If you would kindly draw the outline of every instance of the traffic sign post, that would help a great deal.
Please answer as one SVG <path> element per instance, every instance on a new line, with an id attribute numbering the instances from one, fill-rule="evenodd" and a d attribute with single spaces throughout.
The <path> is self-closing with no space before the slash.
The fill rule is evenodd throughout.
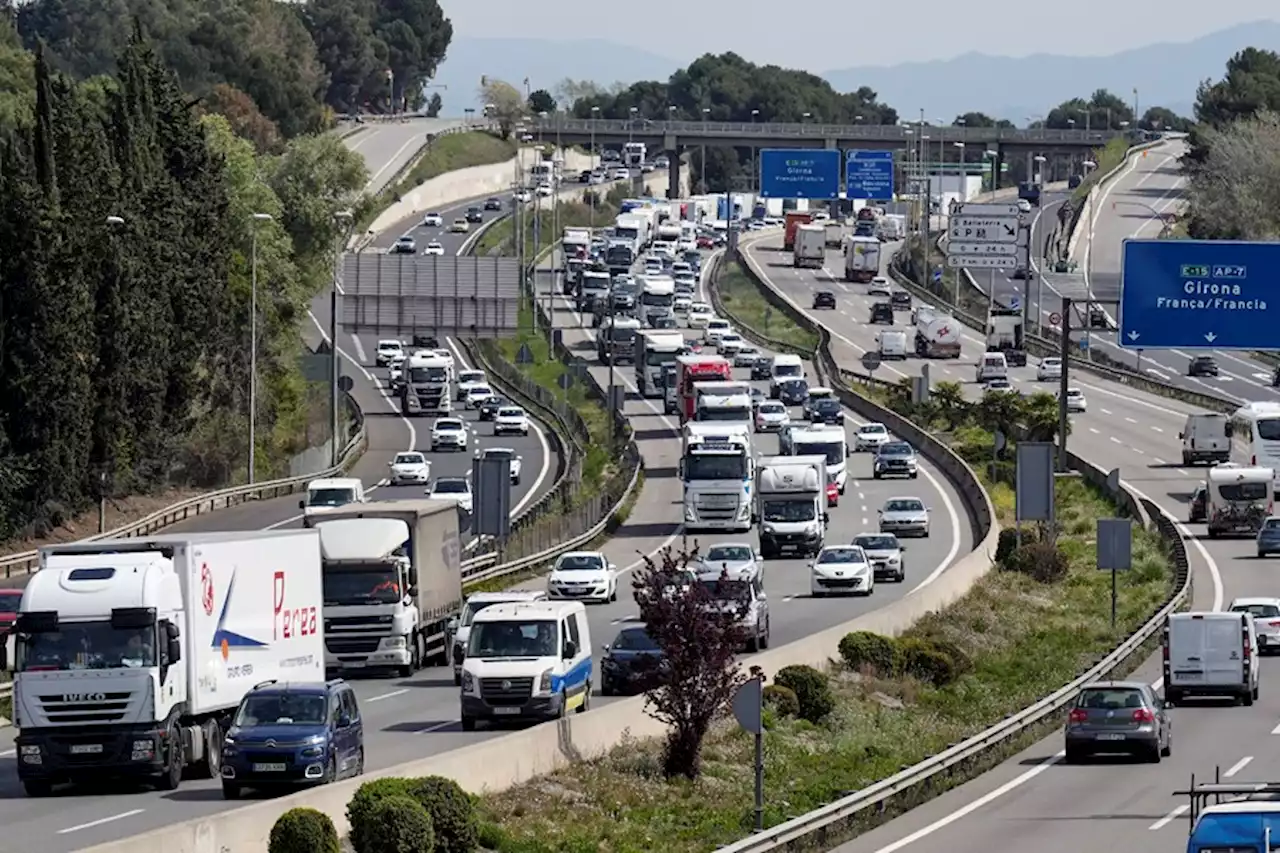
<path id="1" fill-rule="evenodd" d="M 1028 240 L 1028 230 L 1022 227 L 1022 214 L 1016 204 L 974 203 L 958 203 L 952 205 L 949 212 L 947 255 L 948 266 L 957 269 L 965 267 L 984 269 L 1016 267 L 1019 254 L 1026 251 Z"/>
<path id="2" fill-rule="evenodd" d="M 1127 240 L 1123 242 L 1118 344 L 1129 349 L 1154 348 L 1272 350 L 1279 349 L 1280 297 L 1268 300 L 1269 277 L 1280 262 L 1280 243 L 1177 240 Z"/>
<path id="3" fill-rule="evenodd" d="M 1058 326 L 1062 320 L 1062 316 L 1058 313 L 1054 312 L 1049 315 L 1049 322 L 1051 326 Z"/>
<path id="4" fill-rule="evenodd" d="M 840 151 L 833 149 L 764 149 L 759 152 L 760 172 L 760 198 L 819 199 L 838 199 L 840 187 Z"/>
<path id="5" fill-rule="evenodd" d="M 846 197 L 851 200 L 892 200 L 894 196 L 894 160 L 892 151 L 866 150 L 847 150 L 845 154 L 845 185 Z"/>

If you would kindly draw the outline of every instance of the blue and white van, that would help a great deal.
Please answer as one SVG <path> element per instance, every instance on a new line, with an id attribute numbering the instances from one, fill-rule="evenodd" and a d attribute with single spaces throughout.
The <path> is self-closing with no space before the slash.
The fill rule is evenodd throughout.
<path id="1" fill-rule="evenodd" d="M 472 623 L 461 672 L 460 717 L 463 731 L 474 731 L 478 720 L 519 720 L 540 721 L 560 718 L 571 710 L 581 713 L 589 709 L 592 679 L 592 646 L 584 604 L 579 601 L 542 601 L 495 604 L 477 613 Z"/>
<path id="2" fill-rule="evenodd" d="M 1187 843 L 1187 853 L 1251 853 L 1270 853 L 1274 845 L 1280 844 L 1280 803 L 1247 800 L 1207 806 L 1199 813 Z"/>

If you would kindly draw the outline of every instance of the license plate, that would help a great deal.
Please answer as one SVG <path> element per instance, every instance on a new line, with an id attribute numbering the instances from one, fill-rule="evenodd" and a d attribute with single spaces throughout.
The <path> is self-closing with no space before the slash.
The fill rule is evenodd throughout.
<path id="1" fill-rule="evenodd" d="M 286 764 L 282 763 L 253 763 L 252 768 L 253 772 L 284 772 L 286 769 Z"/>
<path id="2" fill-rule="evenodd" d="M 70 753 L 75 755 L 94 754 L 99 754 L 103 752 L 103 745 L 99 744 L 79 744 L 70 746 Z"/>
<path id="3" fill-rule="evenodd" d="M 1125 739 L 1125 735 L 1122 733 L 1101 733 L 1096 736 L 1096 740 L 1111 741 L 1121 741 Z"/>
<path id="4" fill-rule="evenodd" d="M 495 707 L 493 710 L 496 715 L 518 715 L 521 709 L 518 707 Z"/>

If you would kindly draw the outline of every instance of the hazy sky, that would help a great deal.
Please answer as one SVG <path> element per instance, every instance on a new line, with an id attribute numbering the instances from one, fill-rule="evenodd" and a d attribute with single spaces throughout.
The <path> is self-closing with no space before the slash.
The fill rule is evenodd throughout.
<path id="1" fill-rule="evenodd" d="M 579 0 L 439 0 L 458 34 L 473 37 L 559 39 L 598 38 L 645 49 L 683 63 L 701 54 L 735 51 L 753 62 L 803 68 L 815 72 L 865 65 L 892 65 L 911 60 L 946 59 L 972 50 L 1003 57 L 1045 53 L 1064 55 L 1107 55 L 1130 48 L 1166 41 L 1184 41 L 1243 22 L 1280 17 L 1278 0 L 1237 0 L 1207 7 L 1202 0 L 1075 0 L 1068 4 L 1029 5 L 1021 0 L 988 0 L 977 4 L 940 0 L 916 0 L 902 4 L 841 0 L 806 0 L 802 4 L 769 0 L 651 0 L 639 5 L 604 6 Z"/>

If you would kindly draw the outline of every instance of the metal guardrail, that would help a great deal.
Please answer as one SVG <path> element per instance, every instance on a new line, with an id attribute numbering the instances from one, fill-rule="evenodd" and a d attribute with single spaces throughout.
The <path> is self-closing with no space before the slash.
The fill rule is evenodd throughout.
<path id="1" fill-rule="evenodd" d="M 139 520 L 81 540 L 88 542 L 117 538 L 131 538 L 150 534 L 176 523 L 216 510 L 255 500 L 266 500 L 302 490 L 311 480 L 339 475 L 360 456 L 367 442 L 367 438 L 362 413 L 349 396 L 349 405 L 359 417 L 359 426 L 340 453 L 338 465 L 318 472 L 248 485 L 231 487 L 203 494 L 165 507 Z M 29 574 L 38 567 L 38 549 L 0 557 L 0 579 Z"/>
<path id="2" fill-rule="evenodd" d="M 12 698 L 13 692 L 13 686 L 12 682 L 7 682 L 0 685 L 0 699 Z"/>
<path id="3" fill-rule="evenodd" d="M 546 118 L 535 117 L 531 123 L 532 133 L 587 135 L 594 134 L 599 137 L 640 133 L 644 135 L 676 135 L 687 139 L 735 137 L 784 141 L 791 138 L 885 141 L 907 142 L 914 133 L 913 128 L 896 125 L 844 125 L 815 123 L 678 121 L 635 119 L 576 119 L 557 114 Z M 942 127 L 934 126 L 930 130 L 942 141 L 981 144 L 1019 144 L 1056 143 L 1073 145 L 1104 144 L 1114 138 L 1127 136 L 1127 131 Z"/>

